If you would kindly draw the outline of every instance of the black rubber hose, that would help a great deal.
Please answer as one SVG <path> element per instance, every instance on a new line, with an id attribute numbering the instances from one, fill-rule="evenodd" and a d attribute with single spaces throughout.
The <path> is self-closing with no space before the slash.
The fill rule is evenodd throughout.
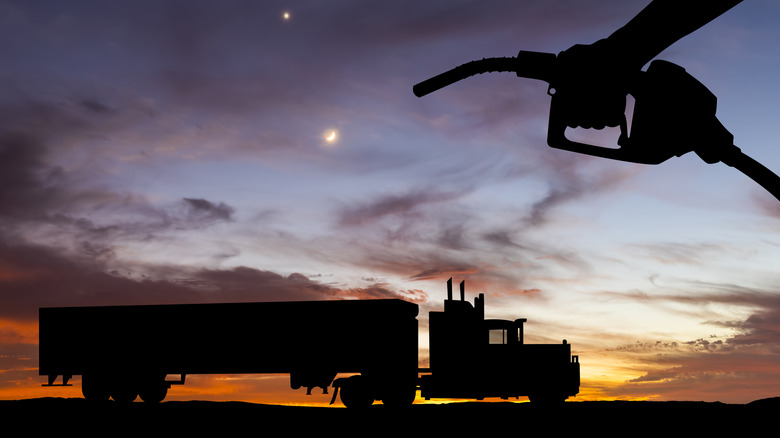
<path id="1" fill-rule="evenodd" d="M 742 152 L 737 147 L 734 152 L 729 154 L 721 160 L 724 164 L 733 167 L 749 177 L 773 195 L 776 199 L 780 200 L 780 176 L 779 176 L 752 158 Z"/>

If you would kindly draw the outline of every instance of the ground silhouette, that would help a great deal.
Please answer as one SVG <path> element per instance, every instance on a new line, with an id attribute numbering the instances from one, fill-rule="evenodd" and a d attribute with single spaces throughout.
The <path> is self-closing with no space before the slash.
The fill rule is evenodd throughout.
<path id="1" fill-rule="evenodd" d="M 492 402 L 455 402 L 440 404 L 419 404 L 403 409 L 391 409 L 379 404 L 362 410 L 328 407 L 302 407 L 271 405 L 241 402 L 171 401 L 153 405 L 137 402 L 126 405 L 110 402 L 95 404 L 80 398 L 46 398 L 11 401 L 0 401 L 0 416 L 4 421 L 6 430 L 29 428 L 40 433 L 71 430 L 81 436 L 103 435 L 113 433 L 149 433 L 204 436 L 214 433 L 224 436 L 267 433 L 303 435 L 336 433 L 340 436 L 365 436 L 378 432 L 388 436 L 429 436 L 453 433 L 457 436 L 552 432 L 561 436 L 594 433 L 608 436 L 656 433 L 671 433 L 678 437 L 682 433 L 710 433 L 720 436 L 731 431 L 746 435 L 765 433 L 774 427 L 774 414 L 780 406 L 779 397 L 743 404 L 730 404 L 715 402 L 638 402 L 616 401 L 590 402 L 568 402 L 556 408 L 538 408 L 529 403 Z"/>

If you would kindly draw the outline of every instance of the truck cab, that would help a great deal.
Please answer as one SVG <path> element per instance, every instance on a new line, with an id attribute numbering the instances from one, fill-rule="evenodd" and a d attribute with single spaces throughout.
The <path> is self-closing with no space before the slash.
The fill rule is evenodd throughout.
<path id="1" fill-rule="evenodd" d="M 578 356 L 571 356 L 571 347 L 565 339 L 559 344 L 524 344 L 524 318 L 512 320 L 485 319 L 484 304 L 484 294 L 477 295 L 473 305 L 465 300 L 464 281 L 460 285 L 460 300 L 453 299 L 451 279 L 448 283 L 448 295 L 443 312 L 429 312 L 429 326 L 430 368 L 423 370 L 421 378 L 421 394 L 423 398 L 454 398 L 483 399 L 488 397 L 515 398 L 526 396 L 534 403 L 558 403 L 578 393 L 580 377 Z"/>

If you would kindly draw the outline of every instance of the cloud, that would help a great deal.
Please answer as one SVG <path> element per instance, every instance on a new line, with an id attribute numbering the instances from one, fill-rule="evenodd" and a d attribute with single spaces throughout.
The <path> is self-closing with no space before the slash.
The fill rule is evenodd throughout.
<path id="1" fill-rule="evenodd" d="M 49 181 L 57 179 L 57 169 L 47 169 L 49 172 L 40 172 L 42 166 L 41 157 L 44 149 L 42 143 L 26 134 L 0 131 L 0 185 L 3 189 L 0 193 L 0 215 L 7 218 L 21 218 L 30 217 L 32 209 L 48 203 L 52 191 L 57 190 L 50 185 Z"/>
<path id="2" fill-rule="evenodd" d="M 676 341 L 663 341 L 659 340 L 654 342 L 641 341 L 637 341 L 633 344 L 621 345 L 611 350 L 623 352 L 640 353 L 648 353 L 661 354 L 658 352 L 665 352 L 676 351 L 680 349 L 681 344 Z"/>
<path id="3" fill-rule="evenodd" d="M 319 282 L 298 273 L 287 275 L 244 266 L 224 269 L 208 268 L 186 268 L 174 266 L 128 266 L 122 270 L 110 270 L 108 265 L 85 257 L 77 258 L 63 256 L 55 249 L 27 244 L 12 245 L 4 242 L 0 247 L 0 299 L 4 304 L 0 312 L 0 319 L 27 321 L 37 318 L 37 307 L 62 306 L 152 304 L 175 303 L 256 301 L 290 301 L 357 298 L 400 298 L 407 295 L 379 283 L 363 287 L 342 287 Z"/>
<path id="4" fill-rule="evenodd" d="M 187 207 L 187 216 L 189 220 L 199 223 L 211 223 L 217 221 L 229 221 L 233 220 L 233 216 L 235 209 L 221 202 L 217 204 L 201 198 L 196 199 L 192 198 L 184 198 L 183 201 Z"/>
<path id="5" fill-rule="evenodd" d="M 550 214 L 557 208 L 568 203 L 586 200 L 590 197 L 597 197 L 616 191 L 639 172 L 639 166 L 610 166 L 600 162 L 595 162 L 588 157 L 573 153 L 556 153 L 541 156 L 541 168 L 544 173 L 549 184 L 549 188 L 547 194 L 531 204 L 530 211 L 524 219 L 525 225 L 530 227 L 541 226 L 548 222 Z"/>
<path id="6" fill-rule="evenodd" d="M 640 259 L 653 259 L 663 264 L 676 265 L 682 264 L 697 265 L 701 264 L 705 261 L 710 262 L 715 258 L 732 250 L 731 249 L 718 244 L 707 242 L 690 243 L 674 242 L 661 242 L 657 243 L 639 243 L 627 245 L 633 250 L 638 250 Z"/>
<path id="7" fill-rule="evenodd" d="M 561 269 L 580 275 L 593 269 L 585 255 L 568 247 L 535 238 L 533 230 L 516 206 L 493 204 L 489 210 L 482 211 L 477 200 L 479 183 L 475 182 L 471 187 L 448 190 L 441 188 L 428 189 L 415 189 L 380 195 L 373 199 L 342 203 L 333 210 L 336 234 L 315 245 L 325 248 L 340 248 L 336 253 L 326 255 L 331 261 L 343 259 L 343 263 L 373 272 L 377 271 L 412 281 L 425 281 L 448 278 L 452 276 L 463 278 L 480 287 L 487 285 L 497 293 L 515 294 L 519 290 L 534 290 L 540 294 L 544 293 L 538 284 L 525 284 L 528 279 L 551 275 L 552 270 Z M 591 187 L 594 196 L 598 188 Z M 517 269 L 507 269 L 508 265 Z"/>
<path id="8" fill-rule="evenodd" d="M 670 310 L 681 305 L 691 308 L 686 317 L 696 319 L 704 326 L 720 329 L 721 335 L 688 340 L 678 339 L 639 340 L 632 344 L 623 344 L 610 349 L 613 358 L 623 358 L 632 362 L 639 375 L 614 390 L 613 395 L 629 395 L 656 394 L 666 400 L 673 400 L 683 394 L 689 397 L 705 387 L 708 394 L 700 394 L 703 399 L 720 396 L 725 397 L 724 402 L 744 403 L 763 397 L 774 396 L 780 388 L 766 384 L 775 381 L 780 369 L 780 331 L 776 325 L 780 314 L 780 293 L 771 289 L 753 289 L 726 284 L 687 282 L 682 292 L 632 293 L 623 296 L 630 300 L 639 300 L 645 305 L 654 305 Z M 731 313 L 729 319 L 709 310 L 716 305 L 726 305 L 731 312 L 748 316 L 736 317 Z"/>
<path id="9" fill-rule="evenodd" d="M 738 327 L 742 333 L 736 335 L 728 341 L 730 345 L 754 345 L 771 346 L 775 352 L 780 353 L 780 348 L 776 347 L 780 344 L 780 327 L 777 322 L 780 321 L 780 298 L 777 298 L 775 303 L 772 303 L 772 307 L 768 307 L 758 311 L 750 316 L 743 322 L 738 325 Z"/>
<path id="10" fill-rule="evenodd" d="M 642 359 L 650 370 L 638 377 L 630 380 L 610 391 L 612 395 L 641 397 L 645 394 L 653 394 L 659 400 L 697 400 L 720 401 L 728 403 L 747 403 L 754 400 L 775 396 L 780 387 L 775 384 L 777 374 L 780 370 L 780 361 L 777 354 L 767 354 L 766 350 L 755 348 L 715 349 L 684 351 L 681 347 L 680 351 L 648 356 Z"/>
<path id="11" fill-rule="evenodd" d="M 411 220 L 419 220 L 428 207 L 433 205 L 446 203 L 464 195 L 460 193 L 451 193 L 434 190 L 415 190 L 408 193 L 400 194 L 381 195 L 369 201 L 350 206 L 343 206 L 338 213 L 337 224 L 341 226 L 355 226 L 368 225 L 386 218 L 397 220 L 404 222 Z"/>
<path id="12" fill-rule="evenodd" d="M 102 181 L 106 173 L 100 166 L 99 151 L 110 140 L 94 142 L 95 138 L 118 136 L 130 119 L 113 122 L 107 119 L 121 118 L 115 111 L 95 98 L 73 99 L 59 101 L 26 99 L 0 101 L 0 140 L 0 219 L 3 225 L 0 234 L 10 242 L 28 242 L 59 248 L 63 251 L 100 259 L 115 258 L 115 246 L 124 241 L 144 241 L 168 232 L 195 229 L 233 220 L 235 209 L 223 202 L 215 202 L 201 198 L 187 197 L 176 203 L 153 203 L 144 194 L 118 190 Z M 68 151 L 78 158 L 70 158 Z"/>

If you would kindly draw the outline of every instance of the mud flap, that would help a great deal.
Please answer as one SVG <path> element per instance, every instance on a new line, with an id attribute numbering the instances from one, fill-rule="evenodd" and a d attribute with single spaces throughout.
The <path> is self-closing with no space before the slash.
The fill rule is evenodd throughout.
<path id="1" fill-rule="evenodd" d="M 329 405 L 333 405 L 337 397 L 339 390 L 340 386 L 333 385 L 335 389 L 334 389 L 332 397 L 330 401 Z"/>

